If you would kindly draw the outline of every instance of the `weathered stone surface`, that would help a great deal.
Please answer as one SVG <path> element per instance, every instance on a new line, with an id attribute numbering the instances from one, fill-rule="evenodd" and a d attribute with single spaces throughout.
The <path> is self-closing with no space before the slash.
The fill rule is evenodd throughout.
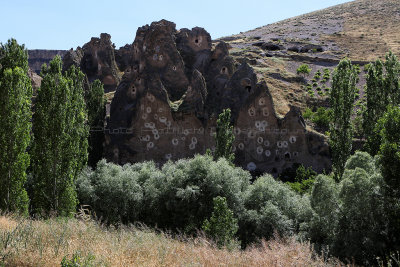
<path id="1" fill-rule="evenodd" d="M 319 45 L 312 44 L 308 44 L 304 46 L 300 49 L 301 54 L 302 53 L 314 52 L 323 52 L 323 47 Z"/>
<path id="2" fill-rule="evenodd" d="M 44 64 L 48 64 L 53 58 L 54 56 L 59 55 L 62 57 L 68 52 L 64 50 L 45 50 L 37 49 L 35 50 L 28 50 L 28 61 L 30 69 L 36 73 L 39 74 L 41 70 L 41 66 Z"/>
<path id="3" fill-rule="evenodd" d="M 276 51 L 284 49 L 284 47 L 280 45 L 272 43 L 266 42 L 261 45 L 261 47 L 262 49 L 270 51 Z"/>
<path id="4" fill-rule="evenodd" d="M 72 64 L 80 67 L 82 71 L 86 74 L 89 82 L 92 82 L 98 78 L 104 85 L 105 92 L 114 91 L 120 80 L 119 70 L 115 58 L 114 46 L 111 41 L 111 36 L 106 33 L 102 33 L 99 38 L 93 37 L 90 42 L 86 43 L 82 48 L 78 47 L 76 50 L 69 50 L 63 58 L 63 63 L 64 69 L 68 69 Z"/>
<path id="5" fill-rule="evenodd" d="M 42 78 L 35 72 L 30 69 L 28 71 L 28 75 L 31 81 L 32 87 L 35 92 L 41 85 Z"/>
<path id="6" fill-rule="evenodd" d="M 112 101 L 107 125 L 105 151 L 106 158 L 120 164 L 148 160 L 152 160 L 161 164 L 167 161 L 192 156 L 197 153 L 205 153 L 207 148 L 215 149 L 214 136 L 217 116 L 225 108 L 231 108 L 235 137 L 234 148 L 238 165 L 255 172 L 270 172 L 276 174 L 296 163 L 301 163 L 307 166 L 311 166 L 318 171 L 330 169 L 329 149 L 325 137 L 307 129 L 299 110 L 293 106 L 283 119 L 276 115 L 272 98 L 265 83 L 259 83 L 253 69 L 245 63 L 236 67 L 233 58 L 229 56 L 228 45 L 222 42 L 212 48 L 210 35 L 203 28 L 184 29 L 177 31 L 174 23 L 163 20 L 139 28 L 132 46 L 127 46 L 121 58 L 127 58 L 124 74 Z"/>

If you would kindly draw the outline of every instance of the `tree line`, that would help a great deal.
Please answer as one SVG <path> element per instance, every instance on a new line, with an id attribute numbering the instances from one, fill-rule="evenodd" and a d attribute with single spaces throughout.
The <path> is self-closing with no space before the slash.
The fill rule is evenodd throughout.
<path id="1" fill-rule="evenodd" d="M 46 216 L 53 214 L 68 216 L 74 213 L 78 202 L 75 187 L 75 181 L 77 176 L 88 161 L 88 153 L 97 149 L 99 137 L 89 133 L 89 127 L 101 124 L 104 107 L 104 92 L 103 85 L 97 80 L 85 90 L 85 75 L 77 68 L 73 66 L 66 71 L 62 71 L 62 60 L 58 55 L 50 62 L 49 66 L 45 65 L 41 69 L 42 84 L 33 95 L 31 82 L 27 74 L 28 70 L 28 55 L 24 45 L 19 45 L 16 40 L 10 39 L 7 43 L 1 44 L 0 51 L 0 119 L 1 123 L 0 132 L 0 210 L 25 214 L 31 213 Z M 90 153 L 92 162 L 97 160 L 101 153 Z"/>

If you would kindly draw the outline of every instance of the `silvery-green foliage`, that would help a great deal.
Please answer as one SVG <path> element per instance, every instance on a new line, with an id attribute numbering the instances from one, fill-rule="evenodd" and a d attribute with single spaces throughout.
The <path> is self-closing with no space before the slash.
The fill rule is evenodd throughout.
<path id="1" fill-rule="evenodd" d="M 164 229 L 178 230 L 190 233 L 200 228 L 203 220 L 210 217 L 213 207 L 213 198 L 219 196 L 226 198 L 229 208 L 236 214 L 243 212 L 243 195 L 250 183 L 251 176 L 248 172 L 240 168 L 233 167 L 226 159 L 222 158 L 217 161 L 213 161 L 212 157 L 199 155 L 191 159 L 183 159 L 176 162 L 167 162 L 160 170 L 151 162 L 128 164 L 123 166 L 107 163 L 103 160 L 99 162 L 95 171 L 83 170 L 77 182 L 77 188 L 80 202 L 91 206 L 98 216 L 111 223 L 120 222 L 143 222 L 149 225 L 155 225 Z"/>
<path id="2" fill-rule="evenodd" d="M 343 259 L 354 259 L 360 263 L 371 263 L 375 256 L 380 255 L 384 255 L 387 231 L 387 219 L 384 210 L 385 205 L 382 188 L 384 181 L 375 164 L 375 160 L 367 153 L 363 152 L 356 152 L 346 163 L 342 181 L 338 184 L 330 177 L 323 175 L 318 176 L 314 185 L 311 197 L 311 204 L 314 211 L 315 215 L 312 221 L 310 230 L 311 240 L 321 247 L 327 248 L 331 253 Z"/>
<path id="3" fill-rule="evenodd" d="M 386 237 L 387 221 L 384 208 L 385 204 L 382 192 L 382 188 L 383 180 L 381 175 L 373 171 L 368 173 L 365 169 L 356 167 L 355 169 L 345 170 L 341 184 L 339 197 L 341 204 L 341 210 L 338 222 L 335 243 L 333 247 L 335 254 L 345 258 L 354 258 L 358 262 L 374 259 L 375 255 L 382 255 L 385 251 L 385 241 Z"/>
<path id="4" fill-rule="evenodd" d="M 251 177 L 249 173 L 240 168 L 233 167 L 226 159 L 222 158 L 214 162 L 211 156 L 196 155 L 193 159 L 183 159 L 174 163 L 170 162 L 166 163 L 161 170 L 163 175 L 161 180 L 148 185 L 155 188 L 159 193 L 156 204 L 157 211 L 154 215 L 159 226 L 164 227 L 175 227 L 190 232 L 196 229 L 200 228 L 202 222 L 211 215 L 213 207 L 213 198 L 219 196 L 225 197 L 230 209 L 237 213 L 243 209 L 242 196 L 249 183 Z"/>
<path id="5" fill-rule="evenodd" d="M 109 223 L 121 222 L 130 222 L 136 220 L 140 213 L 142 205 L 143 194 L 141 186 L 138 181 L 138 174 L 130 164 L 119 166 L 102 160 L 98 163 L 95 171 L 85 170 L 83 171 L 77 181 L 77 190 L 80 198 L 81 204 L 89 205 L 95 211 L 96 215 L 102 218 Z"/>
<path id="6" fill-rule="evenodd" d="M 246 210 L 240 219 L 240 230 L 242 239 L 247 243 L 259 238 L 271 238 L 275 230 L 281 235 L 292 235 L 296 233 L 305 236 L 308 229 L 308 223 L 312 217 L 312 212 L 308 196 L 302 196 L 291 190 L 289 186 L 279 181 L 277 181 L 270 175 L 264 175 L 256 180 L 248 189 L 245 196 L 245 206 Z"/>
<path id="7" fill-rule="evenodd" d="M 316 179 L 312 190 L 311 199 L 311 205 L 316 215 L 312 218 L 310 234 L 312 240 L 318 243 L 327 244 L 331 243 L 335 235 L 336 227 L 338 219 L 339 209 L 340 209 L 338 199 L 339 192 L 338 187 L 333 178 L 329 177 L 325 175 L 318 175 Z"/>

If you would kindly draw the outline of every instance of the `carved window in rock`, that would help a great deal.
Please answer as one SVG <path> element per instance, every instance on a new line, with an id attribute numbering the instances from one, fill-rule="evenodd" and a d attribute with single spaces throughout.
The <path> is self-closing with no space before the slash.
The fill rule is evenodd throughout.
<path id="1" fill-rule="evenodd" d="M 252 171 L 256 170 L 257 167 L 255 163 L 253 162 L 249 162 L 247 165 L 247 169 L 250 171 Z"/>
<path id="2" fill-rule="evenodd" d="M 256 111 L 254 107 L 250 107 L 248 110 L 249 117 L 250 116 L 252 117 L 256 115 Z"/>

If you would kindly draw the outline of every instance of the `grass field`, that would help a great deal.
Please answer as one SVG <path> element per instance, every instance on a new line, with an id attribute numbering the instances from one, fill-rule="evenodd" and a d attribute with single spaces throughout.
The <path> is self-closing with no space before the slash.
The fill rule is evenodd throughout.
<path id="1" fill-rule="evenodd" d="M 8 215 L 9 216 L 0 216 L 0 266 L 60 266 L 63 259 L 71 261 L 74 257 L 77 265 L 63 265 L 67 266 L 338 266 L 342 265 L 339 261 L 331 260 L 327 261 L 316 255 L 307 243 L 299 243 L 293 239 L 285 240 L 277 239 L 263 242 L 259 245 L 243 250 L 236 249 L 230 250 L 217 248 L 210 242 L 203 238 L 173 238 L 164 233 L 157 233 L 149 229 L 133 227 L 107 228 L 91 220 L 57 218 L 46 220 L 31 220 Z"/>

